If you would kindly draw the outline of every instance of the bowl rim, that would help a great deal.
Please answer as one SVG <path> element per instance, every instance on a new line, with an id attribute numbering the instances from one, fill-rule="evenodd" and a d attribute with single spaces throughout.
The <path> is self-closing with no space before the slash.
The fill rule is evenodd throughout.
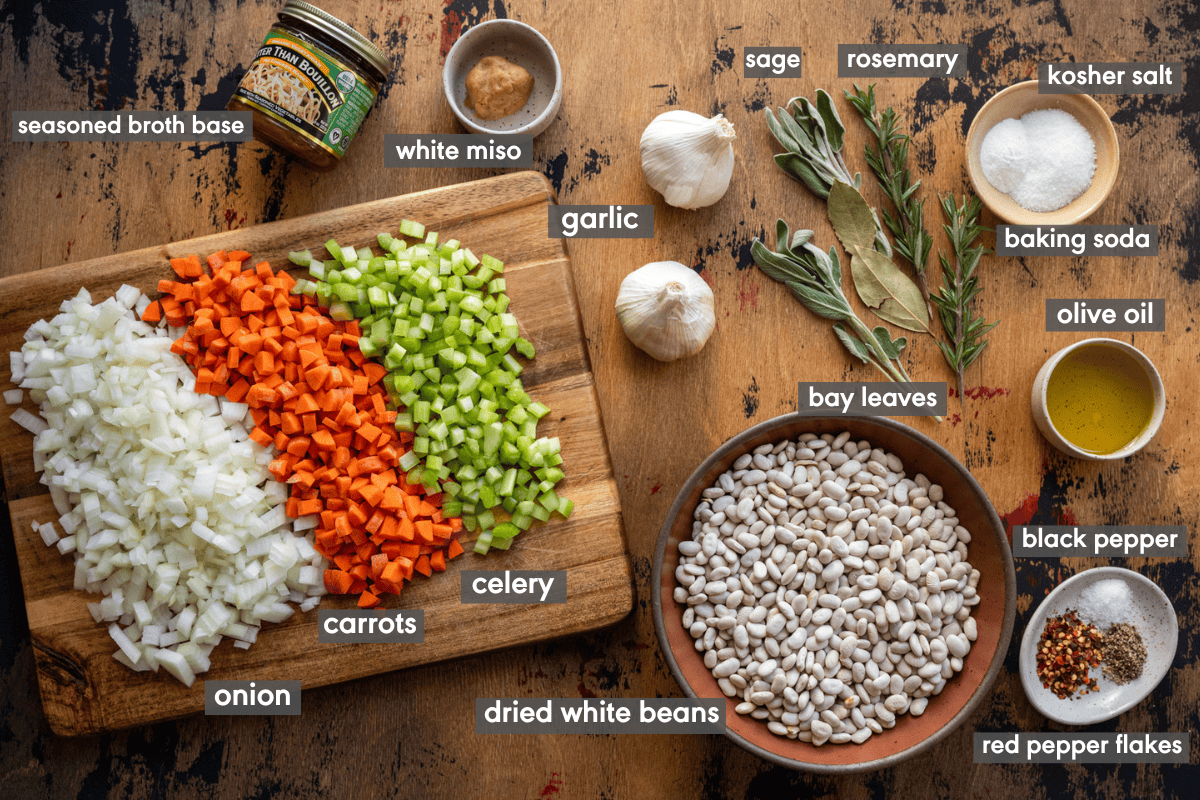
<path id="1" fill-rule="evenodd" d="M 471 133 L 490 135 L 527 135 L 535 131 L 540 134 L 539 124 L 543 130 L 558 112 L 561 99 L 563 84 L 561 63 L 553 46 L 543 34 L 532 26 L 519 20 L 505 19 L 494 19 L 473 26 L 461 34 L 447 54 L 443 64 L 442 77 L 443 92 L 453 112 L 463 126 Z M 498 130 L 486 127 L 467 117 L 456 100 L 455 89 L 451 81 L 452 70 L 448 68 L 453 60 L 455 52 L 467 40 L 476 36 L 476 31 L 486 29 L 490 26 L 505 27 L 524 30 L 547 51 L 554 68 L 554 86 L 549 103 L 537 117 L 518 128 L 507 130 Z"/>
<path id="2" fill-rule="evenodd" d="M 1166 592 L 1156 582 L 1139 572 L 1124 567 L 1112 566 L 1102 566 L 1082 570 L 1063 581 L 1050 592 L 1033 610 L 1023 633 L 1018 653 L 1018 669 L 1023 690 L 1034 710 L 1048 719 L 1069 726 L 1090 726 L 1116 718 L 1148 699 L 1170 672 L 1178 649 L 1178 613 Z M 1086 577 L 1096 580 L 1113 577 L 1146 585 L 1152 589 L 1156 598 L 1161 599 L 1173 613 L 1169 618 L 1171 636 L 1166 637 L 1171 643 L 1171 650 L 1166 671 L 1142 697 L 1127 702 L 1106 715 L 1085 721 L 1069 720 L 1050 712 L 1042 703 L 1040 697 L 1041 684 L 1036 679 L 1036 668 L 1028 667 L 1023 657 L 1029 642 L 1035 636 L 1040 637 L 1041 633 L 1035 629 L 1044 626 L 1033 624 L 1040 618 L 1045 619 L 1042 610 L 1069 585 Z"/>
<path id="3" fill-rule="evenodd" d="M 787 768 L 814 773 L 842 775 L 877 770 L 894 765 L 930 749 L 956 729 L 986 698 L 1003 665 L 1010 644 L 1016 617 L 1016 582 L 1014 562 L 1004 526 L 992 503 L 974 476 L 947 450 L 931 438 L 908 426 L 886 417 L 808 415 L 792 412 L 759 423 L 729 438 L 700 463 L 680 488 L 659 531 L 652 568 L 650 588 L 653 621 L 661 652 L 673 677 L 687 696 L 700 699 L 685 678 L 671 650 L 665 625 L 661 584 L 666 548 L 675 521 L 696 484 L 712 466 L 733 452 L 743 447 L 745 442 L 771 430 L 796 423 L 818 419 L 832 419 L 850 428 L 856 421 L 869 421 L 911 437 L 959 470 L 971 490 L 983 500 L 986 515 L 1001 534 L 998 538 L 1004 563 L 1005 607 L 1003 622 L 995 653 L 979 685 L 965 704 L 944 726 L 930 736 L 897 753 L 875 760 L 851 764 L 822 764 L 786 758 L 749 742 L 726 725 L 724 735 L 742 748 L 765 760 Z"/>
<path id="4" fill-rule="evenodd" d="M 989 106 L 1005 95 L 1035 90 L 1040 82 L 1035 78 L 1013 84 L 999 91 L 980 107 L 971 122 L 964 140 L 964 158 L 966 170 L 973 189 L 990 211 L 1008 225 L 1061 225 L 1078 224 L 1090 217 L 1106 202 L 1116 184 L 1120 163 L 1120 140 L 1107 112 L 1089 93 L 1068 93 L 1101 117 L 1113 141 L 1113 168 L 1110 172 L 1102 195 L 1093 202 L 1070 214 L 1061 214 L 1066 207 L 1049 212 L 1023 211 L 1036 218 L 1022 222 L 1015 221 L 988 200 L 988 193 L 981 189 L 981 182 L 993 191 L 1004 194 L 990 185 L 982 174 L 977 174 L 972 168 L 972 142 L 978 137 L 982 138 L 987 132 L 977 130 L 979 121 Z"/>
<path id="5" fill-rule="evenodd" d="M 1055 436 L 1051 437 L 1043 430 L 1044 437 L 1060 451 L 1075 458 L 1093 461 L 1114 461 L 1131 457 L 1145 448 L 1158 432 L 1165 418 L 1166 404 L 1166 390 L 1160 374 L 1152 360 L 1136 346 L 1121 340 L 1104 337 L 1094 337 L 1081 340 L 1065 346 L 1050 356 L 1039 371 L 1039 378 L 1043 371 L 1046 379 L 1034 381 L 1032 401 L 1042 413 Z M 1145 369 L 1152 385 L 1153 395 L 1153 408 L 1150 422 L 1135 438 L 1118 450 L 1107 454 L 1089 452 L 1073 444 L 1058 430 L 1050 416 L 1048 406 L 1048 386 L 1051 377 L 1066 356 L 1075 350 L 1088 345 L 1098 345 L 1114 347 L 1130 355 Z"/>

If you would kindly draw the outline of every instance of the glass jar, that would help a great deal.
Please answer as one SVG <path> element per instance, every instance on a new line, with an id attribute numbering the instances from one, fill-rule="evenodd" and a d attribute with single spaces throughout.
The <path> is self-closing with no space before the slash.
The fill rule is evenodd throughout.
<path id="1" fill-rule="evenodd" d="M 372 106 L 393 65 L 382 51 L 347 24 L 312 5 L 298 0 L 288 0 L 228 103 L 227 110 L 252 110 L 255 138 L 291 156 L 313 170 L 326 171 L 333 168 L 344 155 Z"/>

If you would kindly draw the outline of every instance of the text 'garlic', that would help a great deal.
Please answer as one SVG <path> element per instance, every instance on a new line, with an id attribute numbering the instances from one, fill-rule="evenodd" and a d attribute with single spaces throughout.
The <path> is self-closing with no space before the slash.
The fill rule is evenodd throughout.
<path id="1" fill-rule="evenodd" d="M 720 114 L 710 119 L 688 111 L 677 110 L 664 113 L 655 118 L 643 132 L 640 143 L 641 163 L 645 179 L 652 188 L 661 193 L 668 204 L 685 209 L 694 209 L 715 204 L 727 190 L 733 170 L 734 154 L 731 142 L 736 138 L 732 124 Z"/>
<path id="2" fill-rule="evenodd" d="M 616 303 L 616 312 L 626 334 L 635 345 L 659 361 L 669 361 L 699 353 L 715 327 L 713 294 L 707 283 L 691 269 L 675 261 L 652 262 L 629 274 L 622 283 Z"/>

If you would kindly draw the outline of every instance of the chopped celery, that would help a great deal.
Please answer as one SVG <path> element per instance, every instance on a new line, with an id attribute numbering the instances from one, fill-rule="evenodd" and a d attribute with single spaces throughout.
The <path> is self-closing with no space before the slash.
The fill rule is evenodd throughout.
<path id="1" fill-rule="evenodd" d="M 288 255 L 289 260 L 294 264 L 301 267 L 308 267 L 312 264 L 313 260 L 310 250 L 305 250 L 301 252 L 289 252 Z"/>
<path id="2" fill-rule="evenodd" d="M 555 513 L 569 513 L 574 506 L 553 489 L 564 478 L 558 440 L 537 437 L 537 422 L 551 412 L 547 406 L 531 399 L 522 384 L 523 358 L 534 358 L 535 346 L 520 334 L 519 322 L 509 310 L 503 262 L 487 255 L 477 257 L 454 238 L 443 239 L 420 223 L 404 219 L 396 236 L 385 232 L 376 238 L 383 255 L 376 257 L 369 247 L 340 246 L 332 238 L 325 244 L 332 260 L 321 262 L 306 253 L 291 253 L 292 262 L 308 266 L 311 280 L 298 281 L 294 292 L 318 297 L 336 319 L 361 319 L 360 351 L 381 362 L 388 371 L 383 383 L 391 400 L 401 405 L 394 420 L 397 430 L 413 434 L 412 449 L 401 457 L 398 465 L 408 481 L 445 494 L 443 512 L 446 517 L 461 517 L 467 530 L 480 530 L 475 552 L 504 549 L 519 532 Z M 499 508 L 513 515 L 510 522 L 498 521 L 494 512 Z"/>
<path id="3" fill-rule="evenodd" d="M 425 234 L 425 226 L 421 223 L 406 219 L 401 221 L 400 230 L 400 235 L 411 238 L 422 238 Z"/>

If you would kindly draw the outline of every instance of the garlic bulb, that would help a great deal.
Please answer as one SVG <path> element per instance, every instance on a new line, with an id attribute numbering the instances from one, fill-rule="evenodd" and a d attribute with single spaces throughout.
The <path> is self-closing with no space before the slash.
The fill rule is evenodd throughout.
<path id="1" fill-rule="evenodd" d="M 670 361 L 697 353 L 702 349 L 715 327 L 713 294 L 707 283 L 691 269 L 673 260 L 648 264 L 627 275 L 621 286 L 616 303 L 616 312 L 626 334 L 632 342 L 657 360 Z"/>
<path id="2" fill-rule="evenodd" d="M 677 110 L 664 113 L 655 118 L 643 132 L 640 143 L 641 163 L 645 179 L 652 188 L 661 193 L 668 204 L 685 209 L 694 209 L 711 205 L 719 200 L 727 190 L 733 170 L 734 154 L 731 142 L 736 138 L 732 124 L 720 114 L 710 119 L 688 111 Z"/>

